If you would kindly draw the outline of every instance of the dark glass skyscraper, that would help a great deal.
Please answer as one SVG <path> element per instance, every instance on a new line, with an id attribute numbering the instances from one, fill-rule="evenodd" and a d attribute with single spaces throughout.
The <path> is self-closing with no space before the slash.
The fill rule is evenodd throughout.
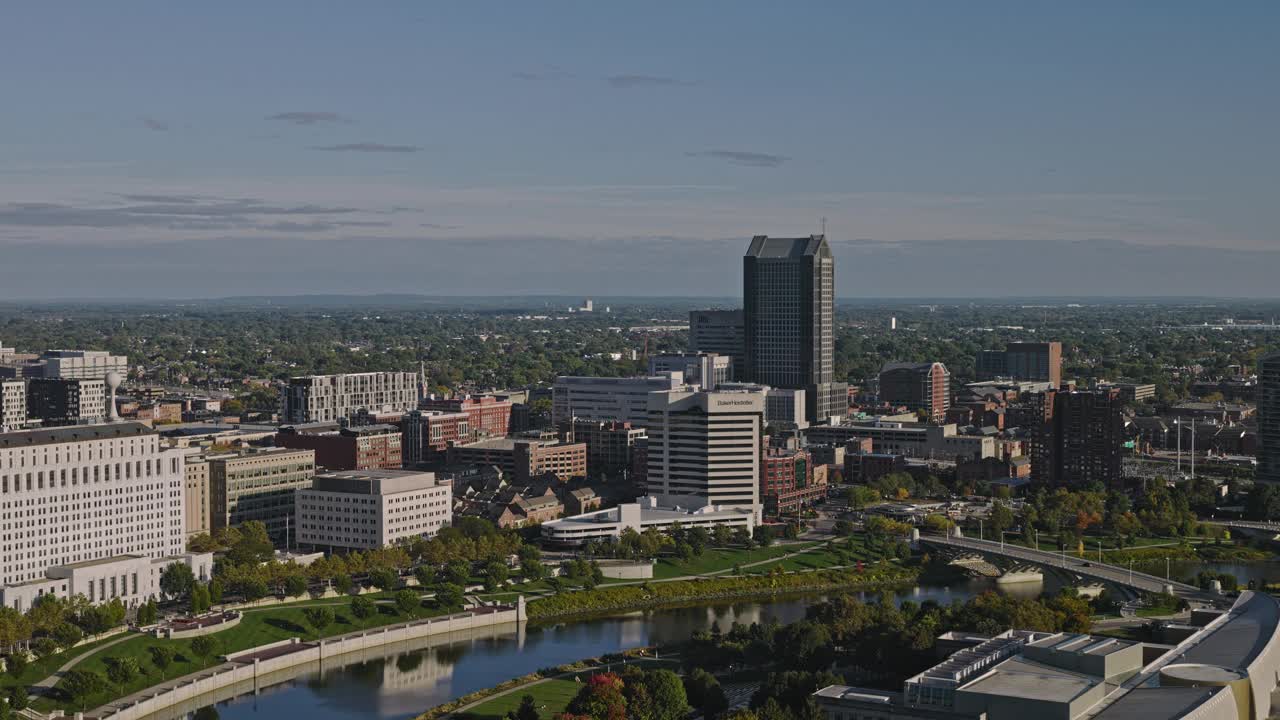
<path id="1" fill-rule="evenodd" d="M 1261 482 L 1280 483 L 1280 352 L 1274 352 L 1264 356 L 1259 360 L 1257 409 L 1258 423 L 1258 441 L 1256 479 Z"/>
<path id="2" fill-rule="evenodd" d="M 810 421 L 823 421 L 834 415 L 844 415 L 847 409 L 847 385 L 834 382 L 834 260 L 824 234 L 803 238 L 754 237 L 744 257 L 744 313 L 745 379 L 778 388 L 806 390 L 806 413 Z"/>

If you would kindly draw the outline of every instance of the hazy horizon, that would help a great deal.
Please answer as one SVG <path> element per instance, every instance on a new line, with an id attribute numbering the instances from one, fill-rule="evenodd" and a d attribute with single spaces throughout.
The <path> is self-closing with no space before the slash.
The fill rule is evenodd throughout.
<path id="1" fill-rule="evenodd" d="M 1198 3 L 769 3 L 634 5 L 569 3 L 426 5 L 408 2 L 323 7 L 298 1 L 185 5 L 142 0 L 128 4 L 24 4 L 10 8 L 0 39 L 0 77 L 8 91 L 0 131 L 0 298 L 205 297 L 262 294 L 407 292 L 468 293 L 493 285 L 511 293 L 734 294 L 742 251 L 752 235 L 796 236 L 827 230 L 838 256 L 838 296 L 1167 295 L 1266 297 L 1279 277 L 1280 96 L 1269 90 L 1280 62 L 1280 4 L 1252 0 L 1212 9 Z"/>

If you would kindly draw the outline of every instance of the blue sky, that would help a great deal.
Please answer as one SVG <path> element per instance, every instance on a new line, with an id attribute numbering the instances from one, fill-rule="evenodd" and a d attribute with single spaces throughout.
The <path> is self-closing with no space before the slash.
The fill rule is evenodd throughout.
<path id="1" fill-rule="evenodd" d="M 1189 248 L 1230 250 L 1276 266 L 1280 156 L 1279 3 L 1080 2 L 314 3 L 31 3 L 6 6 L 0 31 L 0 297 L 75 295 L 44 267 L 67 246 L 103 257 L 130 252 L 115 281 L 133 286 L 157 273 L 197 272 L 204 284 L 177 284 L 172 292 L 467 291 L 467 281 L 425 282 L 424 274 L 350 277 L 340 262 L 282 284 L 261 273 L 247 286 L 235 263 L 182 267 L 182 249 L 215 243 L 241 258 L 270 246 L 286 256 L 339 245 L 376 259 L 428 258 L 445 245 L 457 263 L 490 263 L 517 292 L 591 291 L 581 271 L 614 272 L 610 267 L 574 267 L 584 246 L 625 266 L 620 248 L 645 253 L 645 239 L 692 248 L 679 262 L 716 262 L 712 248 L 759 233 L 782 235 L 816 233 L 824 216 L 841 261 L 841 295 L 892 294 L 861 249 L 948 242 L 948 255 L 1000 263 L 1002 243 L 1043 243 L 1045 261 L 1108 262 L 1110 246 L 1175 259 Z M 705 276 L 655 272 L 634 288 L 658 294 L 732 294 L 738 259 Z M 528 274 L 502 258 L 527 253 L 533 245 L 566 263 L 565 272 Z M 1115 287 L 1112 294 L 1170 294 L 1157 275 L 1147 287 Z M 949 263 L 927 268 L 934 287 L 949 288 Z M 79 293 L 118 295 L 112 283 L 91 281 Z M 1269 287 L 1245 286 L 1239 293 L 1273 295 Z"/>

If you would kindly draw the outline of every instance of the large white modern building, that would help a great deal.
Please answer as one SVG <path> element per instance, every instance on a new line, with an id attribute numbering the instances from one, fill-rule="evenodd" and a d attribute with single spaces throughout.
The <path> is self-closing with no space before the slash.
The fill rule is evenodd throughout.
<path id="1" fill-rule="evenodd" d="M 761 452 L 766 394 L 760 390 L 713 391 L 673 390 L 649 395 L 647 462 L 647 490 L 665 505 L 698 508 L 710 505 L 743 508 L 759 513 L 760 507 L 759 491 Z"/>
<path id="2" fill-rule="evenodd" d="M 51 568 L 80 566 L 128 555 L 154 559 L 180 555 L 184 549 L 184 451 L 161 448 L 158 434 L 141 423 L 117 423 L 0 433 L 0 541 L 4 542 L 0 558 L 0 599 L 12 608 L 16 599 L 58 590 L 59 582 L 49 586 Z"/>
<path id="3" fill-rule="evenodd" d="M 298 543 L 303 546 L 331 550 L 365 550 L 389 546 L 404 538 L 429 537 L 451 523 L 452 513 L 451 483 L 437 481 L 433 473 L 398 470 L 357 470 L 317 475 L 311 487 L 297 491 L 297 511 Z"/>
<path id="4" fill-rule="evenodd" d="M 411 372 L 372 372 L 364 373 L 293 377 L 282 391 L 281 408 L 281 422 L 289 424 L 297 424 L 317 422 L 336 422 L 363 410 L 371 414 L 400 412 L 412 410 L 417 406 L 419 398 L 419 375 Z"/>
<path id="5" fill-rule="evenodd" d="M 574 418 L 589 420 L 629 422 L 636 426 L 645 426 L 648 422 L 648 395 L 653 392 L 674 390 L 683 387 L 684 377 L 682 372 L 667 372 L 655 376 L 621 378 L 578 376 L 561 376 L 556 378 L 553 388 L 553 423 L 569 422 Z"/>
<path id="6" fill-rule="evenodd" d="M 750 533 L 755 525 L 755 514 L 750 509 L 707 506 L 694 508 L 660 505 L 658 498 L 649 496 L 611 508 L 546 522 L 540 528 L 543 539 L 554 544 L 576 546 L 591 541 L 619 537 L 626 529 L 641 533 L 651 528 L 666 533 L 675 523 L 685 529 L 700 527 L 710 529 L 718 525 L 725 525 L 733 529 L 741 528 Z"/>
<path id="7" fill-rule="evenodd" d="M 44 366 L 43 377 L 50 378 L 103 380 L 110 372 L 119 373 L 122 378 L 127 377 L 128 361 L 126 356 L 117 356 L 105 351 L 65 350 L 51 350 L 42 354 L 40 359 Z"/>

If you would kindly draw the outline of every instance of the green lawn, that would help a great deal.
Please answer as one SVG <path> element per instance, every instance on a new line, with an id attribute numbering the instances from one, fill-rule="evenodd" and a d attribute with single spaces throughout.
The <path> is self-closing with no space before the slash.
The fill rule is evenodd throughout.
<path id="1" fill-rule="evenodd" d="M 63 664 L 71 659 L 102 645 L 118 639 L 123 635 L 112 635 L 112 636 L 43 658 L 31 661 L 20 677 L 16 678 L 7 673 L 0 674 L 0 688 L 5 689 L 18 685 L 29 686 L 49 676 Z"/>
<path id="2" fill-rule="evenodd" d="M 525 695 L 533 695 L 541 717 L 548 718 L 562 712 L 583 685 L 573 679 L 553 679 L 523 688 L 520 688 L 501 696 L 493 698 L 458 716 L 467 720 L 503 720 L 508 712 L 516 710 Z"/>
<path id="3" fill-rule="evenodd" d="M 164 640 L 139 634 L 126 641 L 93 655 L 78 665 L 77 669 L 97 671 L 106 677 L 107 659 L 114 657 L 134 657 L 142 670 L 142 674 L 121 686 L 116 686 L 85 698 L 82 704 L 87 709 L 143 689 L 155 684 L 218 664 L 218 656 L 294 637 L 313 639 L 403 622 L 413 619 L 444 614 L 445 610 L 429 604 L 418 609 L 411 618 L 397 612 L 392 605 L 379 604 L 377 614 L 361 620 L 351 615 L 349 601 L 332 606 L 336 620 L 321 633 L 308 625 L 303 610 L 309 606 L 334 603 L 336 598 L 285 605 L 246 612 L 238 625 L 212 635 L 219 642 L 215 656 L 200 658 L 191 650 L 191 640 Z M 177 657 L 163 675 L 153 663 L 148 648 L 165 644 L 176 649 Z M 33 706 L 42 711 L 61 708 L 71 711 L 79 710 L 80 706 L 62 698 L 42 698 L 33 700 Z"/>
<path id="4" fill-rule="evenodd" d="M 747 550 L 739 548 L 717 548 L 705 550 L 701 556 L 695 557 L 686 562 L 674 557 L 664 557 L 659 559 L 654 568 L 654 580 L 660 580 L 689 575 L 698 575 L 732 569 L 737 564 L 747 564 L 777 557 L 816 546 L 816 542 L 804 542 Z"/>

